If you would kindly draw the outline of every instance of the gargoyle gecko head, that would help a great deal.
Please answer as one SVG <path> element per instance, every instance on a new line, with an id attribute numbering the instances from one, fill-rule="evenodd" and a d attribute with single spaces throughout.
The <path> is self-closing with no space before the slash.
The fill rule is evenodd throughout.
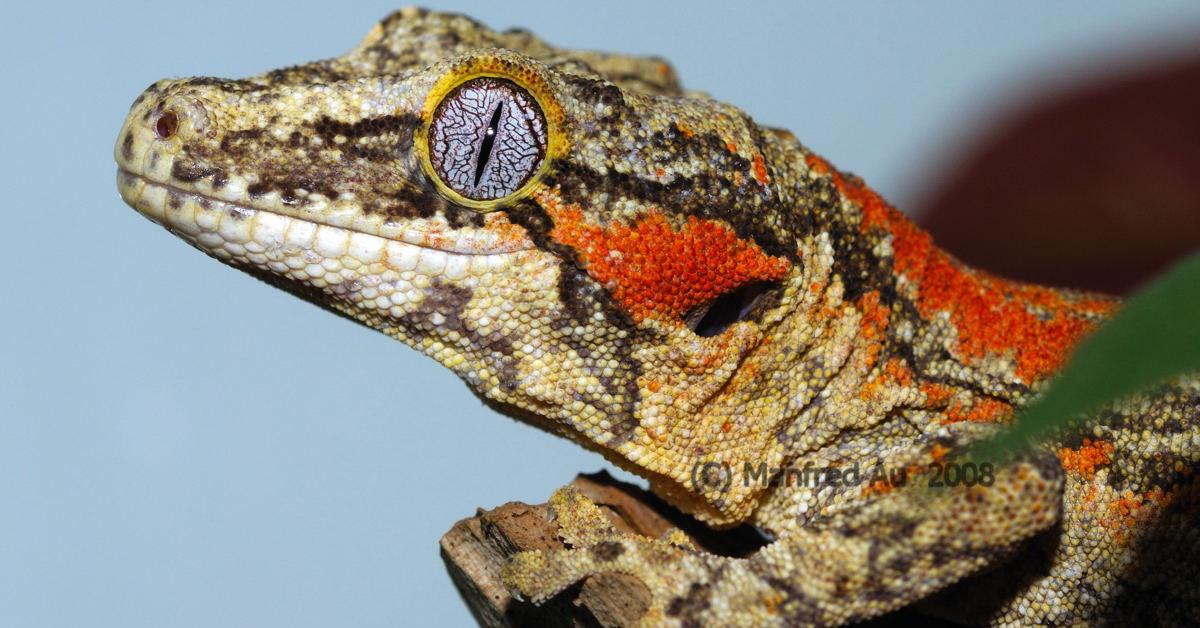
<path id="1" fill-rule="evenodd" d="M 760 417 L 785 414 L 767 406 L 791 402 L 765 392 L 780 386 L 758 375 L 784 367 L 782 354 L 764 350 L 788 308 L 811 293 L 802 273 L 810 264 L 800 240 L 810 215 L 789 208 L 810 197 L 796 193 L 808 173 L 791 136 L 757 126 L 739 109 L 679 88 L 673 71 L 663 60 L 555 48 L 522 31 L 494 32 L 465 17 L 406 8 L 385 19 L 348 55 L 239 80 L 204 78 L 159 81 L 135 100 L 115 148 L 120 194 L 132 207 L 213 257 L 403 341 L 457 372 L 485 400 L 602 452 L 681 496 L 695 460 L 760 459 L 778 439 Z M 682 505 L 716 521 L 743 517 L 748 503 L 737 491 Z"/>

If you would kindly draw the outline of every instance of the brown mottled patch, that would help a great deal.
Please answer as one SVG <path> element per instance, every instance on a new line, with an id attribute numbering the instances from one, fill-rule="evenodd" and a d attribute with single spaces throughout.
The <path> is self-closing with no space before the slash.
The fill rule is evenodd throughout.
<path id="1" fill-rule="evenodd" d="M 206 177 L 211 176 L 219 172 L 219 170 L 209 166 L 205 166 L 192 161 L 177 159 L 172 165 L 170 174 L 172 178 L 185 183 L 192 183 Z"/>
<path id="2" fill-rule="evenodd" d="M 625 548 L 621 543 L 614 541 L 603 541 L 595 545 L 591 548 L 591 552 L 594 558 L 602 562 L 609 562 L 614 560 L 624 553 Z"/>
<path id="3" fill-rule="evenodd" d="M 122 155 L 124 159 L 129 160 L 133 159 L 133 148 L 134 138 L 131 131 L 127 131 L 122 141 Z"/>

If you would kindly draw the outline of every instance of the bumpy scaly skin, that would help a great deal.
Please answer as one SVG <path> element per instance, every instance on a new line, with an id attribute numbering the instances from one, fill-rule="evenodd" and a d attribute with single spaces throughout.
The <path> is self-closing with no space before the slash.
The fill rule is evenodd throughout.
<path id="1" fill-rule="evenodd" d="M 934 612 L 991 624 L 1056 624 L 1183 620 L 1197 613 L 1196 465 L 1200 444 L 1200 383 L 1185 379 L 1106 411 L 1106 421 L 996 470 L 994 485 L 935 489 L 881 482 L 841 486 L 693 481 L 697 468 L 739 473 L 744 464 L 822 469 L 880 465 L 917 472 L 989 434 L 1042 387 L 1076 342 L 1116 307 L 1109 298 L 1011 283 L 961 265 L 858 180 L 838 171 L 784 132 L 760 127 L 734 107 L 682 90 L 662 60 L 556 49 L 521 31 L 496 33 L 464 17 L 407 9 L 388 17 L 344 57 L 234 81 L 207 78 L 159 81 L 137 99 L 117 140 L 118 186 L 127 203 L 210 255 L 409 344 L 447 366 L 498 408 L 577 442 L 644 476 L 665 499 L 716 527 L 751 522 L 777 539 L 748 560 L 706 555 L 673 538 L 654 540 L 618 534 L 586 499 L 564 488 L 552 501 L 570 551 L 520 554 L 506 574 L 515 590 L 540 601 L 593 572 L 622 569 L 641 578 L 655 595 L 648 624 L 837 624 L 873 616 L 954 586 L 924 603 Z M 470 203 L 450 192 L 431 172 L 423 138 L 438 99 L 462 80 L 481 74 L 510 79 L 536 97 L 551 127 L 546 162 L 522 192 L 499 203 Z"/>

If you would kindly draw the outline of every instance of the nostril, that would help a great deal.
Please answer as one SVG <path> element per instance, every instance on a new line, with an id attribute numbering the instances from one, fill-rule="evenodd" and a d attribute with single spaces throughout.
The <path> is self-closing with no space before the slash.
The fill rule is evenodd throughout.
<path id="1" fill-rule="evenodd" d="M 156 135 L 159 139 L 167 139 L 173 136 L 177 130 L 178 124 L 177 115 L 172 111 L 166 111 L 159 116 L 155 122 L 153 127 Z"/>

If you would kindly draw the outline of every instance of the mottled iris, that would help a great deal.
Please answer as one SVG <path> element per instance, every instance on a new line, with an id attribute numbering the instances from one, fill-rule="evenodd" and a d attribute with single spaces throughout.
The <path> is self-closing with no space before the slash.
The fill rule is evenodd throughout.
<path id="1" fill-rule="evenodd" d="M 428 137 L 430 159 L 435 172 L 449 188 L 469 199 L 485 201 L 503 198 L 515 192 L 528 181 L 545 157 L 547 142 L 547 124 L 543 113 L 534 98 L 525 90 L 511 81 L 498 78 L 482 77 L 467 81 L 453 89 L 439 104 L 434 113 Z"/>

